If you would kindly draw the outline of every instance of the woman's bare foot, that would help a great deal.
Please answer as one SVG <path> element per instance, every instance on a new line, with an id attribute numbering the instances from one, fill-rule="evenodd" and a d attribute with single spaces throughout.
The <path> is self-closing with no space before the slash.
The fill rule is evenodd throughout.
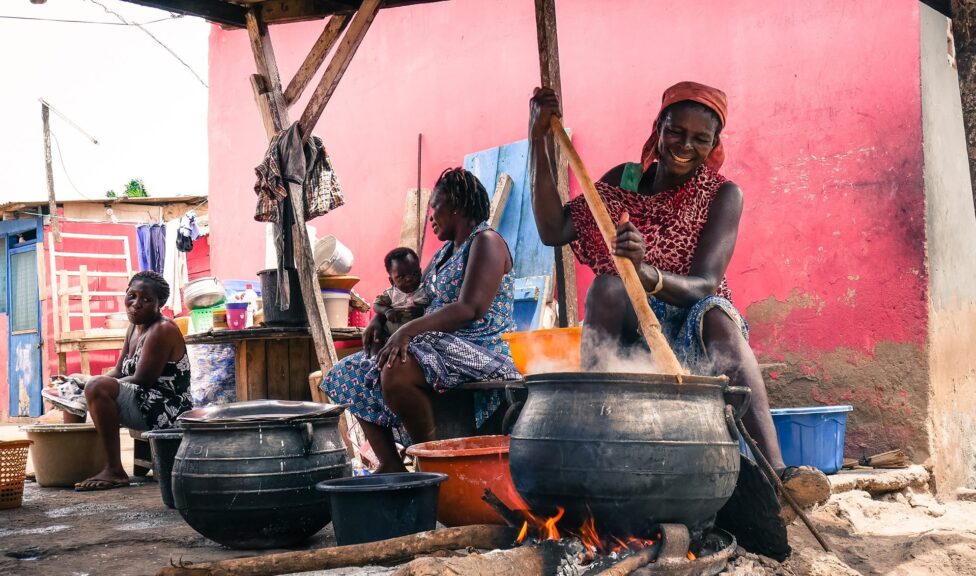
<path id="1" fill-rule="evenodd" d="M 828 500 L 831 494 L 830 482 L 826 475 L 818 469 L 806 466 L 788 467 L 781 474 L 781 478 L 786 489 L 801 508 L 808 509 L 815 505 L 824 503 Z M 789 524 L 796 518 L 796 513 L 785 499 L 780 497 L 782 509 L 781 516 L 785 524 Z"/>
<path id="2" fill-rule="evenodd" d="M 87 479 L 75 484 L 75 491 L 97 491 L 125 487 L 129 486 L 129 478 L 125 471 L 121 469 L 116 470 L 106 467 L 97 474 Z"/>

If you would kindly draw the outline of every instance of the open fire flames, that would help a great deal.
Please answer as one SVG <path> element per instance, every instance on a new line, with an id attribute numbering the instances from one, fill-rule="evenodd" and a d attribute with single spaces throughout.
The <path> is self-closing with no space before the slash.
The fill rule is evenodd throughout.
<path id="1" fill-rule="evenodd" d="M 531 535 L 538 541 L 558 541 L 565 535 L 578 538 L 581 542 L 585 551 L 579 559 L 580 564 L 588 564 L 600 557 L 613 556 L 619 557 L 648 548 L 656 546 L 660 540 L 660 533 L 651 540 L 631 535 L 623 537 L 612 535 L 601 536 L 597 529 L 594 517 L 590 513 L 576 530 L 564 529 L 561 534 L 558 524 L 565 514 L 565 509 L 558 507 L 555 515 L 547 518 L 540 517 L 526 510 L 520 511 L 526 519 L 523 523 L 516 541 L 521 544 Z M 692 561 L 697 559 L 692 552 L 688 550 L 687 558 Z"/>

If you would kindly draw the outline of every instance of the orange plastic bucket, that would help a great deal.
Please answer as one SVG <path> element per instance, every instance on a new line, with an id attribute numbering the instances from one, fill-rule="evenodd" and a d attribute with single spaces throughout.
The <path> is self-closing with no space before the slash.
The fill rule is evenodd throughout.
<path id="1" fill-rule="evenodd" d="M 523 375 L 547 372 L 576 372 L 581 370 L 580 348 L 582 327 L 571 327 L 508 333 L 501 335 L 509 344 L 513 361 L 516 367 Z"/>
<path id="2" fill-rule="evenodd" d="M 425 472 L 439 472 L 447 474 L 449 478 L 441 486 L 438 499 L 437 521 L 449 527 L 478 524 L 505 524 L 502 518 L 480 498 L 487 487 L 508 507 L 514 509 L 527 509 L 515 490 L 509 470 L 509 436 L 482 436 L 434 441 L 414 445 L 408 448 L 407 453 L 414 457 L 418 470 Z"/>

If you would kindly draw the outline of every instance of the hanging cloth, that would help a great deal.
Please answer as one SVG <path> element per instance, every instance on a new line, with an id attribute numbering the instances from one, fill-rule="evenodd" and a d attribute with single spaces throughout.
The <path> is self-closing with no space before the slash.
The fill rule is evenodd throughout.
<path id="1" fill-rule="evenodd" d="M 155 224 L 151 225 L 142 225 L 137 228 L 137 251 L 140 270 L 151 270 L 156 272 L 162 274 L 164 270 L 166 250 L 165 239 L 165 227 Z"/>
<path id="2" fill-rule="evenodd" d="M 258 199 L 254 218 L 258 221 L 273 223 L 274 242 L 277 254 L 277 303 L 281 311 L 290 308 L 290 284 L 285 262 L 284 229 L 287 219 L 284 212 L 289 183 L 301 186 L 306 221 L 326 213 L 344 204 L 344 200 L 339 182 L 322 142 L 318 137 L 313 136 L 310 142 L 304 144 L 300 124 L 296 122 L 273 137 L 262 163 L 255 168 L 257 179 L 254 189 Z"/>

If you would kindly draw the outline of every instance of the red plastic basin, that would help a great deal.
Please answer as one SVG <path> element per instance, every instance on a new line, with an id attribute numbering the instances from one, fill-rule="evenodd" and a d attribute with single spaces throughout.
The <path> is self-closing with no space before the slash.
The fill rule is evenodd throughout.
<path id="1" fill-rule="evenodd" d="M 487 487 L 504 503 L 511 509 L 527 509 L 515 490 L 509 470 L 509 436 L 496 435 L 442 440 L 416 444 L 407 449 L 407 453 L 414 457 L 418 470 L 426 472 L 439 472 L 447 474 L 449 478 L 441 486 L 439 494 L 437 520 L 449 527 L 476 524 L 504 524 L 503 519 L 480 498 Z"/>

